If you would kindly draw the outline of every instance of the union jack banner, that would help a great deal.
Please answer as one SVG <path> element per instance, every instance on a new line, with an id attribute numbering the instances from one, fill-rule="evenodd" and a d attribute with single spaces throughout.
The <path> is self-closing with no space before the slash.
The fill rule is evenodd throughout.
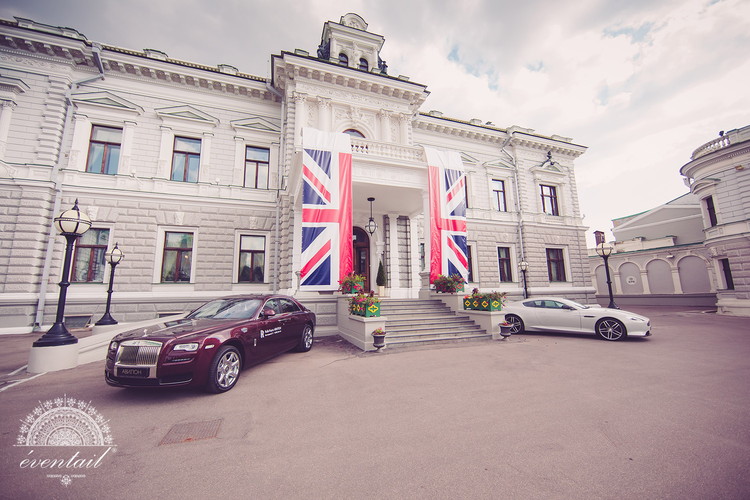
<path id="1" fill-rule="evenodd" d="M 352 224 L 352 158 L 350 136 L 342 133 L 329 133 L 311 128 L 303 128 L 302 185 L 302 230 L 300 287 L 309 290 L 335 290 L 339 288 L 339 280 L 353 271 Z"/>
<path id="2" fill-rule="evenodd" d="M 428 165 L 428 173 L 430 208 L 430 249 L 430 282 L 432 283 L 440 274 L 448 276 L 457 274 L 468 280 L 468 267 L 465 176 L 460 155 L 454 151 L 441 151 L 428 147 L 424 147 Z"/>

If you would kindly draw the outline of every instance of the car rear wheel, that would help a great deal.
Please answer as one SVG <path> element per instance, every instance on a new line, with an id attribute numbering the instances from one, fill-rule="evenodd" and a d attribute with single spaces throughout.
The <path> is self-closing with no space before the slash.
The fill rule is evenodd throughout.
<path id="1" fill-rule="evenodd" d="M 511 324 L 510 334 L 519 334 L 524 333 L 524 325 L 523 321 L 520 317 L 513 315 L 506 316 L 506 321 Z"/>
<path id="2" fill-rule="evenodd" d="M 313 328 L 309 325 L 305 325 L 298 344 L 295 349 L 298 352 L 306 352 L 310 350 L 313 344 Z"/>
<path id="3" fill-rule="evenodd" d="M 617 341 L 623 339 L 626 335 L 626 329 L 622 322 L 610 318 L 599 320 L 596 326 L 596 334 L 602 339 L 610 341 Z"/>
<path id="4" fill-rule="evenodd" d="M 220 348 L 211 363 L 209 369 L 209 373 L 207 385 L 207 391 L 215 393 L 220 393 L 225 392 L 233 388 L 239 378 L 241 365 L 240 353 L 236 347 L 229 345 L 225 345 Z"/>

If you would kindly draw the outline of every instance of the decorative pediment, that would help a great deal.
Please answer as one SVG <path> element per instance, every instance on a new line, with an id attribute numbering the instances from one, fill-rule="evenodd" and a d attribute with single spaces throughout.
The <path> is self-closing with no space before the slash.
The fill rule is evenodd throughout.
<path id="1" fill-rule="evenodd" d="M 17 95 L 23 93 L 31 89 L 26 83 L 19 79 L 5 76 L 0 76 L 0 91 L 15 94 Z"/>
<path id="2" fill-rule="evenodd" d="M 187 105 L 179 106 L 156 109 L 155 111 L 160 118 L 164 119 L 176 119 L 209 124 L 214 126 L 218 125 L 219 121 L 218 119 L 191 106 Z"/>
<path id="3" fill-rule="evenodd" d="M 71 95 L 71 100 L 79 109 L 88 106 L 92 106 L 119 110 L 122 111 L 129 111 L 136 114 L 142 114 L 143 108 L 127 100 L 107 91 L 101 92 L 89 92 L 75 93 Z"/>
<path id="4" fill-rule="evenodd" d="M 514 169 L 513 165 L 509 162 L 502 159 L 496 159 L 484 163 L 483 165 L 486 167 L 491 168 Z"/>
<path id="5" fill-rule="evenodd" d="M 259 116 L 251 116 L 237 120 L 231 121 L 231 125 L 236 131 L 245 130 L 256 130 L 265 132 L 280 133 L 281 131 L 280 123 L 278 121 Z"/>
<path id="6" fill-rule="evenodd" d="M 555 174 L 560 176 L 564 176 L 565 172 L 559 163 L 552 159 L 551 151 L 550 153 L 548 150 L 547 157 L 542 164 L 529 168 L 536 176 L 539 174 Z"/>
<path id="7" fill-rule="evenodd" d="M 466 153 L 462 152 L 460 152 L 461 159 L 463 163 L 478 164 L 479 162 L 477 159 Z"/>

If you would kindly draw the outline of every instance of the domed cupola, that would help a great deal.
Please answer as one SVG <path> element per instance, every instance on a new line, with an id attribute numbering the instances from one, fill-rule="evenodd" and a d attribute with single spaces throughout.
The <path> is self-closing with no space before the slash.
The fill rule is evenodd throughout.
<path id="1" fill-rule="evenodd" d="M 384 37 L 367 31 L 368 24 L 358 15 L 351 12 L 341 17 L 339 24 L 329 21 L 325 23 L 317 53 L 318 58 L 340 65 L 355 69 L 382 74 L 387 74 L 387 65 L 380 57 L 380 51 L 384 42 Z"/>

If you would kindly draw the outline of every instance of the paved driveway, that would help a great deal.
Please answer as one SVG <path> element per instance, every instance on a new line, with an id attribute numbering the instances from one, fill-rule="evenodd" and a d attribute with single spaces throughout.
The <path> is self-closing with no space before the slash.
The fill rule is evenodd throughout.
<path id="1" fill-rule="evenodd" d="M 237 386 L 227 394 L 214 396 L 187 390 L 141 391 L 108 388 L 102 380 L 103 363 L 94 363 L 71 370 L 47 374 L 0 392 L 0 498 L 205 498 L 221 496 L 256 498 L 675 498 L 750 498 L 750 330 L 748 320 L 689 311 L 635 308 L 652 318 L 654 337 L 610 343 L 586 336 L 526 334 L 503 341 L 468 342 L 447 346 L 363 354 L 334 337 L 317 343 L 309 354 L 290 353 L 244 372 Z M 68 487 L 61 483 L 62 470 L 21 467 L 31 448 L 14 446 L 23 418 L 43 402 L 64 396 L 88 402 L 108 421 L 116 448 L 92 468 L 77 470 Z M 97 458 L 98 449 L 78 448 L 79 457 Z M 40 458 L 48 449 L 34 449 Z"/>

